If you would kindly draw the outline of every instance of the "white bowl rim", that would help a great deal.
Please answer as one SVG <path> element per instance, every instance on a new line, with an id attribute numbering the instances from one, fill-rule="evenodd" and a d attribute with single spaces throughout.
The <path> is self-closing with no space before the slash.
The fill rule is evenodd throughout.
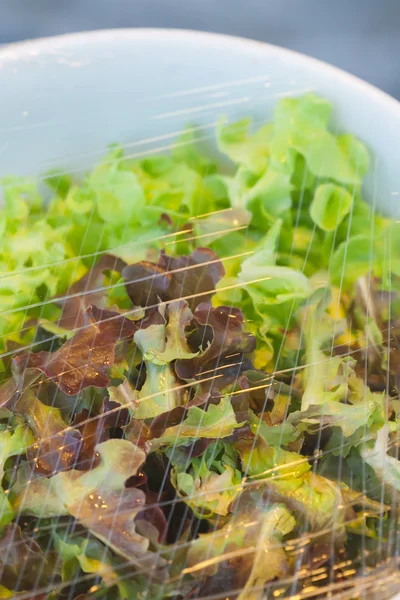
<path id="1" fill-rule="evenodd" d="M 356 88 L 385 106 L 386 110 L 393 112 L 396 116 L 400 116 L 400 101 L 375 86 L 344 70 L 321 60 L 299 52 L 265 42 L 232 35 L 188 29 L 162 28 L 111 28 L 70 33 L 16 42 L 0 47 L 0 62 L 10 60 L 14 61 L 26 58 L 32 58 L 32 54 L 49 53 L 71 47 L 83 42 L 87 43 L 110 42 L 123 39 L 153 39 L 157 41 L 183 41 L 193 42 L 193 38 L 201 45 L 209 45 L 250 49 L 263 52 L 289 60 L 294 64 L 310 68 L 316 72 L 321 71 L 331 74 L 334 78 L 351 87 Z"/>

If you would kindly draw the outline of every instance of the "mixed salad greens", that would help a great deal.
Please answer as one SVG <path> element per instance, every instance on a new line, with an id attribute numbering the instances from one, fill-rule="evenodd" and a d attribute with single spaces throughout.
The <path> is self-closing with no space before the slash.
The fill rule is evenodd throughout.
<path id="1" fill-rule="evenodd" d="M 379 216 L 362 198 L 361 185 L 370 163 L 367 148 L 350 134 L 333 134 L 328 127 L 332 108 L 325 99 L 311 94 L 279 101 L 272 121 L 254 132 L 249 120 L 217 126 L 218 148 L 229 159 L 223 167 L 198 149 L 194 126 L 186 130 L 170 154 L 130 160 L 118 146 L 80 182 L 65 174 L 51 173 L 44 180 L 52 194 L 40 192 L 35 182 L 10 178 L 4 181 L 4 207 L 1 211 L 0 341 L 2 383 L 0 389 L 0 598 L 71 599 L 186 599 L 203 597 L 254 600 L 264 597 L 310 597 L 372 583 L 367 575 L 389 564 L 396 551 L 400 463 L 397 456 L 400 376 L 400 267 L 399 224 Z"/>

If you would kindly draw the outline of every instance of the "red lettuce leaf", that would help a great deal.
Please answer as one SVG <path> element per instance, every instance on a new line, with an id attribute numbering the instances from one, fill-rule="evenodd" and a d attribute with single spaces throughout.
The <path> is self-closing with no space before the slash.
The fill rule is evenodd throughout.
<path id="1" fill-rule="evenodd" d="M 79 414 L 75 415 L 72 425 L 79 432 L 82 437 L 82 442 L 79 454 L 73 468 L 80 470 L 84 470 L 93 468 L 97 466 L 100 458 L 96 450 L 96 445 L 111 438 L 111 430 L 125 426 L 129 421 L 130 417 L 128 408 L 122 408 L 118 410 L 119 403 L 106 399 L 103 403 L 100 414 L 92 417 L 87 409 L 83 409 Z"/>
<path id="2" fill-rule="evenodd" d="M 188 296 L 193 296 L 187 301 L 192 310 L 200 303 L 209 300 L 215 291 L 216 284 L 222 279 L 225 274 L 225 270 L 221 262 L 212 250 L 205 248 L 197 248 L 188 256 L 183 256 L 176 258 L 170 257 L 162 251 L 157 265 L 168 271 L 172 271 L 172 276 L 170 286 L 168 291 L 170 300 Z M 196 298 L 197 293 L 202 295 Z M 203 294 L 206 292 L 211 292 L 208 294 Z"/>
<path id="3" fill-rule="evenodd" d="M 99 539 L 105 543 L 115 552 L 140 569 L 145 571 L 156 580 L 162 580 L 167 574 L 167 561 L 157 553 L 150 550 L 150 540 L 158 540 L 159 534 L 156 526 L 149 522 L 142 526 L 145 519 L 143 513 L 146 509 L 146 496 L 143 490 L 136 488 L 124 488 L 123 490 L 111 491 L 97 491 L 83 497 L 74 505 L 69 506 L 69 512 L 94 534 Z"/>
<path id="4" fill-rule="evenodd" d="M 167 299 L 168 291 L 172 277 L 171 273 L 166 273 L 164 269 L 151 262 L 146 261 L 142 261 L 131 265 L 123 270 L 122 275 L 125 281 L 126 290 L 134 305 L 144 307 L 156 305 L 160 299 Z"/>
<path id="5" fill-rule="evenodd" d="M 83 441 L 81 433 L 75 429 L 69 427 L 62 417 L 59 409 L 44 404 L 37 398 L 32 390 L 27 390 L 15 404 L 14 411 L 24 416 L 35 436 L 35 442 L 29 446 L 26 453 L 28 460 L 33 462 L 35 471 L 48 476 L 58 472 L 74 468 L 81 450 Z"/>
<path id="6" fill-rule="evenodd" d="M 140 489 L 145 493 L 146 501 L 146 507 L 137 515 L 136 522 L 139 530 L 138 522 L 141 521 L 145 523 L 150 523 L 153 527 L 152 531 L 145 532 L 146 526 L 142 527 L 143 531 L 141 531 L 142 535 L 151 539 L 156 533 L 155 541 L 158 543 L 162 543 L 167 535 L 167 521 L 164 513 L 159 505 L 159 494 L 149 489 L 148 476 L 143 472 L 139 472 L 138 474 L 131 477 L 125 482 L 125 486 L 127 489 L 132 488 Z"/>
<path id="7" fill-rule="evenodd" d="M 26 536 L 18 525 L 14 523 L 9 523 L 1 534 L 0 541 L 0 584 L 13 591 L 29 590 L 33 590 L 53 580 L 56 573 L 52 573 L 53 565 L 51 565 L 52 556 L 44 554 L 40 547 L 33 539 Z"/>
<path id="8" fill-rule="evenodd" d="M 201 303 L 194 312 L 195 328 L 189 339 L 189 343 L 194 350 L 199 348 L 199 343 L 203 345 L 205 339 L 208 346 L 204 352 L 194 359 L 188 360 L 182 359 L 176 361 L 175 366 L 176 372 L 179 378 L 188 381 L 196 380 L 203 382 L 202 389 L 215 389 L 220 390 L 237 379 L 242 372 L 251 368 L 251 363 L 246 356 L 254 351 L 256 346 L 256 340 L 253 335 L 243 330 L 244 320 L 243 314 L 238 308 L 223 306 L 213 308 L 209 303 Z"/>
<path id="9" fill-rule="evenodd" d="M 143 511 L 138 514 L 136 521 L 138 531 L 144 536 L 148 537 L 158 543 L 163 543 L 167 535 L 167 519 L 162 509 L 157 505 L 158 497 L 157 493 L 147 490 L 146 492 L 146 501 L 149 507 L 144 509 Z M 151 525 L 151 529 L 146 525 L 147 523 Z"/>
<path id="10" fill-rule="evenodd" d="M 23 364 L 27 368 L 35 368 L 40 370 L 50 379 L 55 382 L 62 391 L 68 395 L 75 395 L 83 389 L 90 386 L 99 387 L 107 387 L 110 382 L 108 373 L 115 360 L 115 348 L 118 341 L 131 339 L 139 325 L 127 319 L 121 314 L 89 306 L 85 313 L 86 325 L 82 328 L 68 341 L 62 345 L 60 349 L 53 353 L 47 352 L 32 353 L 18 357 L 14 360 L 19 364 Z"/>
<path id="11" fill-rule="evenodd" d="M 123 270 L 122 275 L 125 281 L 126 289 L 134 305 L 145 307 L 154 305 L 160 301 L 169 301 L 181 298 L 187 299 L 190 308 L 193 309 L 204 300 L 209 300 L 215 292 L 215 286 L 225 273 L 222 263 L 211 249 L 204 248 L 198 248 L 190 255 L 176 258 L 170 257 L 162 250 L 157 264 L 145 261 L 128 266 Z"/>
<path id="12" fill-rule="evenodd" d="M 52 475 L 58 472 L 76 468 L 76 464 L 82 447 L 82 436 L 77 430 L 69 430 L 67 431 L 58 433 L 50 436 L 45 440 L 34 443 L 27 451 L 27 458 L 35 463 L 35 471 L 47 476 Z"/>
<path id="13" fill-rule="evenodd" d="M 0 386 L 0 408 L 7 408 L 11 410 L 15 409 L 15 404 L 18 400 L 26 388 L 29 387 L 38 382 L 38 381 L 42 374 L 35 368 L 26 368 L 26 359 L 22 359 L 22 356 L 12 358 L 12 377 L 4 381 Z"/>
<path id="14" fill-rule="evenodd" d="M 0 386 L 0 407 L 9 407 L 18 394 L 18 383 L 15 378 L 10 378 L 3 382 Z"/>
<path id="15" fill-rule="evenodd" d="M 62 312 L 57 324 L 64 329 L 73 329 L 78 328 L 84 325 L 85 316 L 85 312 L 90 305 L 102 306 L 102 302 L 106 295 L 106 291 L 101 288 L 104 286 L 104 275 L 106 271 L 114 271 L 120 273 L 126 267 L 126 263 L 118 257 L 108 254 L 104 254 L 94 266 L 79 280 L 70 287 L 62 298 L 54 300 L 62 307 Z"/>
<path id="16" fill-rule="evenodd" d="M 96 450 L 96 446 L 112 437 L 111 431 L 126 425 L 129 421 L 129 411 L 125 408 L 118 410 L 119 404 L 108 399 L 104 400 L 100 414 L 92 416 L 87 409 L 83 409 L 80 413 L 75 416 L 71 426 L 67 425 L 58 409 L 44 404 L 31 393 L 27 391 L 16 404 L 16 410 L 27 418 L 37 440 L 28 449 L 26 454 L 29 461 L 33 462 L 35 472 L 47 476 L 54 475 L 59 472 L 74 469 L 81 471 L 95 468 L 99 464 L 100 457 Z"/>

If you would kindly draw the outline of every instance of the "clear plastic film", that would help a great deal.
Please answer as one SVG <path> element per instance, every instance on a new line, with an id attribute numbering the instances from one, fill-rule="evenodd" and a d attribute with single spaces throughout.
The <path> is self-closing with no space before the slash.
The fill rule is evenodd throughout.
<path id="1" fill-rule="evenodd" d="M 0 338 L 2 379 L 0 390 L 0 597 L 28 599 L 220 599 L 392 598 L 398 590 L 398 495 L 400 484 L 397 425 L 399 406 L 399 234 L 397 221 L 381 215 L 377 191 L 367 183 L 379 171 L 373 148 L 333 119 L 335 103 L 321 91 L 290 82 L 285 90 L 272 88 L 267 74 L 162 95 L 169 107 L 160 113 L 160 102 L 146 108 L 153 124 L 179 120 L 187 126 L 169 133 L 160 125 L 160 136 L 142 137 L 126 122 L 127 134 L 103 154 L 101 141 L 79 157 L 80 167 L 72 155 L 56 164 L 44 159 L 30 178 L 4 178 L 0 262 Z M 227 118 L 223 113 L 233 103 L 241 108 Z M 272 109 L 259 116 L 264 100 Z M 73 145 L 79 152 L 79 135 Z"/>

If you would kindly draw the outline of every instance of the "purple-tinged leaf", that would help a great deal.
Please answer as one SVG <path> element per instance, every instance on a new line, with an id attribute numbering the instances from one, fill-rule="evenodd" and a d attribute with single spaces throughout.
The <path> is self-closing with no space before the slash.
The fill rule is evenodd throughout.
<path id="1" fill-rule="evenodd" d="M 115 360 L 115 347 L 118 341 L 131 339 L 139 326 L 118 313 L 98 309 L 91 305 L 85 312 L 86 325 L 82 328 L 56 352 L 40 352 L 36 354 L 23 355 L 16 358 L 17 363 L 23 363 L 26 368 L 35 368 L 40 370 L 50 379 L 55 382 L 62 391 L 69 395 L 75 395 L 83 389 L 90 386 L 101 387 L 107 387 L 110 382 L 108 375 L 109 371 Z"/>
<path id="2" fill-rule="evenodd" d="M 129 266 L 124 269 L 122 274 L 125 280 L 127 291 L 134 305 L 146 307 L 155 305 L 160 301 L 169 301 L 181 298 L 187 299 L 190 308 L 194 309 L 201 301 L 209 300 L 215 292 L 215 286 L 225 273 L 223 265 L 214 252 L 206 248 L 198 248 L 190 255 L 176 258 L 170 257 L 162 250 L 157 264 L 144 261 Z"/>
<path id="3" fill-rule="evenodd" d="M 92 305 L 103 308 L 104 300 L 106 296 L 106 292 L 103 288 L 105 279 L 104 274 L 108 271 L 114 271 L 120 274 L 127 264 L 121 259 L 112 255 L 104 254 L 94 266 L 79 280 L 71 286 L 63 297 L 55 300 L 62 308 L 62 313 L 58 321 L 58 326 L 62 328 L 71 330 L 83 326 L 85 321 L 85 311 Z"/>
<path id="4" fill-rule="evenodd" d="M 205 351 L 197 357 L 191 360 L 177 360 L 175 366 L 178 377 L 186 381 L 199 380 L 207 385 L 201 389 L 211 388 L 219 390 L 236 380 L 243 371 L 251 368 L 251 364 L 247 359 L 247 355 L 255 350 L 256 340 L 253 335 L 243 330 L 244 320 L 242 312 L 238 308 L 223 306 L 213 308 L 210 304 L 202 303 L 195 309 L 194 318 L 198 329 L 192 337 L 197 340 L 210 339 L 209 332 L 211 328 L 212 336 Z"/>

